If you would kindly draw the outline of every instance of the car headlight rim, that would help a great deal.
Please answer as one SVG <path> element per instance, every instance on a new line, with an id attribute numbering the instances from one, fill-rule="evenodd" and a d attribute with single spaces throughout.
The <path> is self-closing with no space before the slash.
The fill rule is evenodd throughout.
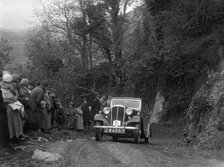
<path id="1" fill-rule="evenodd" d="M 125 112 L 126 112 L 126 114 L 130 116 L 133 112 L 133 110 L 129 108 L 127 108 Z"/>
<path id="2" fill-rule="evenodd" d="M 103 113 L 107 115 L 110 113 L 110 108 L 109 107 L 105 107 L 103 110 Z"/>

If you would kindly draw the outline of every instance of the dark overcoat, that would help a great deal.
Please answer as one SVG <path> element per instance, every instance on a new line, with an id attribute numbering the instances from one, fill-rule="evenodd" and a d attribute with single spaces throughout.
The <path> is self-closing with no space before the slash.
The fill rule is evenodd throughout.
<path id="1" fill-rule="evenodd" d="M 2 146 L 6 145 L 9 139 L 9 135 L 7 123 L 7 109 L 5 105 L 4 106 L 3 101 L 1 89 L 0 90 L 0 146 Z"/>
<path id="2" fill-rule="evenodd" d="M 28 125 L 27 129 L 28 128 L 32 129 L 35 128 L 33 124 L 34 122 L 35 124 L 35 114 L 31 106 L 31 100 L 30 102 L 31 96 L 31 91 L 30 91 L 26 88 L 25 87 L 21 87 L 19 90 L 19 98 L 18 98 L 20 102 L 24 105 L 24 109 L 27 117 L 26 120 L 26 125 Z"/>
<path id="3" fill-rule="evenodd" d="M 0 125 L 1 123 L 0 128 L 1 143 L 4 144 L 4 140 L 8 139 L 9 138 L 11 139 L 15 137 L 17 138 L 22 135 L 23 135 L 23 129 L 21 117 L 20 111 L 18 110 L 13 111 L 10 107 L 7 107 L 7 105 L 3 103 L 2 92 L 0 91 Z M 7 126 L 6 124 L 7 122 Z"/>
<path id="4" fill-rule="evenodd" d="M 41 122 L 40 120 L 42 115 L 43 109 L 42 110 L 40 102 L 43 100 L 44 100 L 44 89 L 42 87 L 38 86 L 34 88 L 31 92 L 31 105 L 34 112 L 34 120 L 33 120 L 36 126 L 38 126 L 35 128 L 39 129 L 41 126 Z"/>

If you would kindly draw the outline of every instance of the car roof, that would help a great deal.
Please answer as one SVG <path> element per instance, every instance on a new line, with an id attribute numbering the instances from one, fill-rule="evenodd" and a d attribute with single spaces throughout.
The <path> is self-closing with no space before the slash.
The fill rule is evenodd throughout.
<path id="1" fill-rule="evenodd" d="M 131 97 L 112 97 L 112 99 L 127 99 L 130 100 L 128 99 L 133 100 L 143 100 L 141 98 Z"/>

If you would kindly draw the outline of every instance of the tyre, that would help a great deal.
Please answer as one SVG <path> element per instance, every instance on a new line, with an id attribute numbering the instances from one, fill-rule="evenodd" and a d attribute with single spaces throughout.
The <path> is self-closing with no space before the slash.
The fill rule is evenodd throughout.
<path id="1" fill-rule="evenodd" d="M 113 142 L 117 142 L 118 141 L 118 137 L 116 136 L 112 136 L 112 138 Z"/>
<path id="2" fill-rule="evenodd" d="M 95 137 L 96 141 L 101 141 L 102 139 L 103 133 L 103 129 L 99 128 L 96 128 L 95 131 Z M 100 122 L 96 122 L 96 126 L 100 126 L 102 124 Z"/>
<path id="3" fill-rule="evenodd" d="M 150 139 L 152 136 L 152 126 L 150 124 Z"/>
<path id="4" fill-rule="evenodd" d="M 150 124 L 149 131 L 149 136 L 147 138 L 146 136 L 144 137 L 145 143 L 149 143 L 150 140 L 152 136 L 152 129 Z"/>
<path id="5" fill-rule="evenodd" d="M 145 143 L 149 143 L 149 137 L 144 137 L 144 139 Z"/>
<path id="6" fill-rule="evenodd" d="M 139 124 L 136 124 L 135 127 L 138 128 L 134 130 L 134 142 L 135 144 L 139 144 L 140 142 L 141 133 L 141 129 Z"/>

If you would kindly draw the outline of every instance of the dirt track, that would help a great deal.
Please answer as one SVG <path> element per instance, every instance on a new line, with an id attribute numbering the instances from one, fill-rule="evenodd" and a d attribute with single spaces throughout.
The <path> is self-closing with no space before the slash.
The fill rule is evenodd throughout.
<path id="1" fill-rule="evenodd" d="M 138 144 L 133 144 L 132 140 L 128 139 L 121 139 L 117 142 L 112 142 L 111 137 L 104 137 L 102 142 L 97 142 L 94 140 L 93 133 L 89 134 L 81 135 L 82 137 L 71 140 L 60 141 L 56 142 L 52 142 L 38 143 L 40 144 L 29 148 L 30 152 L 24 151 L 17 151 L 10 159 L 10 156 L 0 159 L 0 161 L 4 161 L 0 166 L 51 166 L 53 167 L 58 166 L 91 167 L 141 167 L 145 166 L 150 167 L 224 167 L 224 162 L 221 155 L 217 160 L 217 156 L 220 152 L 216 154 L 202 151 L 198 152 L 192 149 L 184 147 L 181 142 L 171 135 L 166 135 L 158 133 L 154 135 L 154 137 L 149 144 L 142 143 Z M 62 159 L 53 163 L 47 163 L 31 159 L 33 150 L 38 148 L 52 153 L 59 153 L 62 157 Z"/>
<path id="2" fill-rule="evenodd" d="M 77 140 L 65 147 L 64 157 L 66 157 L 64 160 L 63 165 L 67 166 L 82 167 L 137 167 L 145 166 L 152 167 L 214 167 L 220 167 L 224 166 L 224 163 L 222 164 L 216 160 L 212 159 L 207 159 L 196 153 L 189 152 L 185 150 L 181 149 L 164 148 L 158 145 L 148 144 L 143 143 L 138 145 L 128 142 L 130 141 L 114 142 L 110 141 L 96 142 L 93 140 Z"/>

